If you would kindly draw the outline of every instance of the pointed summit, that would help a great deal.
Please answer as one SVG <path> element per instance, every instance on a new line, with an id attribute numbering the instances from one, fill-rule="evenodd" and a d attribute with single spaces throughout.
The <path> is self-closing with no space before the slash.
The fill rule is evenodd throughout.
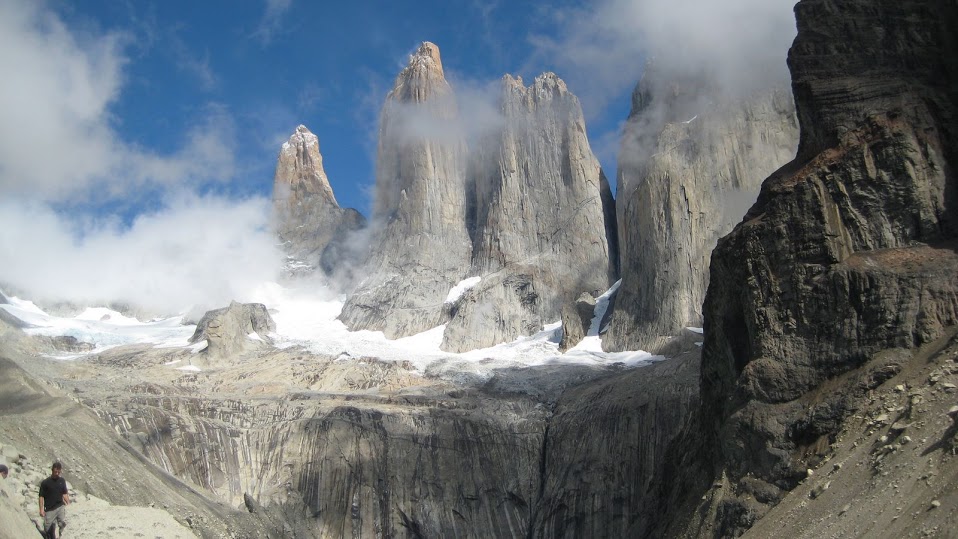
<path id="1" fill-rule="evenodd" d="M 539 331 L 544 325 L 561 318 L 563 305 L 572 304 L 584 291 L 592 298 L 604 291 L 616 280 L 617 247 L 612 192 L 586 137 L 585 122 L 578 99 L 554 73 L 542 73 L 527 87 L 521 78 L 507 75 L 502 78 L 499 101 L 501 127 L 478 142 L 471 154 L 472 206 L 472 275 L 482 276 L 481 282 L 463 296 L 444 332 L 442 349 L 457 352 L 488 347 Z"/>
<path id="2" fill-rule="evenodd" d="M 411 55 L 407 65 L 396 78 L 393 90 L 387 95 L 387 100 L 393 100 L 405 103 L 423 103 L 437 95 L 444 96 L 450 94 L 451 90 L 445 79 L 438 46 L 427 41 L 421 44 L 415 53 Z"/>
<path id="3" fill-rule="evenodd" d="M 323 161 L 320 153 L 318 137 L 303 125 L 299 125 L 280 150 L 274 178 L 273 195 L 274 224 L 276 232 L 284 244 L 288 254 L 298 267 L 314 268 L 320 265 L 329 274 L 332 262 L 320 260 L 328 245 L 336 238 L 342 239 L 350 231 L 356 230 L 364 226 L 364 218 L 353 209 L 341 209 L 337 202 L 323 167 Z"/>
<path id="4" fill-rule="evenodd" d="M 277 210 L 288 209 L 302 203 L 307 198 L 317 197 L 323 202 L 337 208 L 339 207 L 324 171 L 319 146 L 318 137 L 303 125 L 299 125 L 289 139 L 282 145 L 274 178 L 274 204 Z"/>
<path id="5" fill-rule="evenodd" d="M 368 276 L 344 305 L 340 318 L 351 329 L 382 330 L 388 338 L 404 337 L 441 325 L 448 317 L 443 303 L 451 288 L 467 277 L 471 247 L 466 225 L 466 167 L 467 149 L 462 136 L 455 96 L 444 78 L 438 46 L 424 41 L 397 77 L 393 90 L 388 94 L 381 112 L 376 172 L 376 188 L 373 215 L 373 247 L 366 265 Z"/>
<path id="6" fill-rule="evenodd" d="M 415 65 L 422 66 L 427 69 L 432 69 L 437 70 L 439 75 L 443 76 L 443 70 L 438 46 L 428 41 L 424 41 L 419 47 L 414 55 L 411 57 L 409 65 L 411 66 Z"/>

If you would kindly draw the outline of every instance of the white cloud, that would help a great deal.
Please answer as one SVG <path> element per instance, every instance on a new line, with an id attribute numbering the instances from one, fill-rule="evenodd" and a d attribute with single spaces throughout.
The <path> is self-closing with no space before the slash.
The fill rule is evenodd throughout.
<path id="1" fill-rule="evenodd" d="M 276 280 L 282 259 L 269 228 L 270 200 L 259 198 L 238 202 L 212 197 L 203 198 L 185 194 L 172 198 L 161 212 L 139 215 L 127 229 L 112 221 L 84 223 L 62 217 L 42 203 L 12 199 L 0 201 L 0 282 L 26 293 L 30 299 L 57 301 L 63 300 L 84 304 L 104 304 L 117 301 L 143 307 L 158 314 L 183 312 L 191 306 L 207 309 L 226 305 L 233 299 L 244 301 L 258 284 Z"/>
<path id="2" fill-rule="evenodd" d="M 786 54 L 796 32 L 792 8 L 796 0 L 731 0 L 724 2 L 705 0 L 602 0 L 586 9 L 569 9 L 555 12 L 559 35 L 532 35 L 530 40 L 536 51 L 536 57 L 555 64 L 559 73 L 577 93 L 590 116 L 635 84 L 644 64 L 644 57 L 655 56 L 657 68 L 686 74 L 712 72 L 726 90 L 741 91 L 773 81 L 787 81 Z"/>
<path id="3" fill-rule="evenodd" d="M 186 136 L 181 150 L 165 156 L 141 149 L 120 137 L 113 128 L 110 107 L 118 99 L 124 81 L 123 69 L 128 61 L 124 55 L 123 44 L 127 37 L 117 33 L 82 36 L 74 33 L 52 12 L 39 3 L 16 0 L 2 0 L 0 4 L 0 71 L 8 75 L 0 88 L 0 192 L 5 196 L 29 196 L 47 200 L 63 200 L 86 196 L 95 191 L 98 197 L 134 192 L 148 184 L 167 186 L 200 180 L 224 180 L 233 173 L 232 122 L 224 109 L 213 106 Z"/>
<path id="4" fill-rule="evenodd" d="M 122 33 L 75 33 L 43 3 L 18 0 L 0 0 L 0 70 L 7 75 L 0 87 L 0 282 L 42 300 L 87 303 L 125 302 L 160 312 L 177 312 L 193 304 L 203 308 L 221 306 L 251 290 L 258 283 L 275 279 L 282 259 L 268 227 L 271 204 L 266 198 L 240 201 L 193 195 L 190 191 L 214 181 L 235 178 L 236 129 L 230 112 L 219 104 L 206 104 L 183 134 L 179 149 L 162 155 L 124 138 L 116 132 L 112 110 L 122 92 L 127 57 L 123 46 L 132 40 Z M 147 195 L 153 212 L 141 214 L 125 225 L 118 217 L 57 213 L 52 207 L 92 201 L 100 207 L 121 200 L 126 207 L 138 208 Z"/>

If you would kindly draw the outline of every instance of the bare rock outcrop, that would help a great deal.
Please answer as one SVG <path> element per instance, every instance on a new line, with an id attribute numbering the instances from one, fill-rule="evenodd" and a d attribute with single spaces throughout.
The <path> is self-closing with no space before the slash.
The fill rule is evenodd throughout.
<path id="1" fill-rule="evenodd" d="M 508 75 L 502 79 L 499 105 L 502 116 L 502 128 L 482 138 L 471 155 L 470 172 L 475 198 L 471 208 L 470 229 L 473 239 L 472 268 L 483 279 L 462 297 L 444 333 L 443 349 L 459 352 L 514 340 L 560 318 L 562 305 L 574 301 L 584 291 L 596 296 L 606 290 L 616 278 L 617 247 L 614 204 L 608 183 L 590 147 L 579 101 L 554 73 L 544 73 L 528 86 Z M 517 279 L 523 280 L 521 285 L 509 286 Z M 495 316 L 488 316 L 488 310 L 495 309 Z"/>
<path id="2" fill-rule="evenodd" d="M 708 284 L 709 257 L 718 239 L 733 228 L 757 196 L 762 180 L 794 156 L 799 136 L 792 99 L 785 86 L 756 90 L 743 97 L 721 88 L 707 75 L 667 74 L 650 62 L 632 97 L 632 108 L 621 143 L 617 196 L 620 229 L 622 280 L 609 331 L 603 340 L 604 348 L 614 351 L 642 349 L 657 353 L 687 326 L 702 327 L 702 305 Z"/>
<path id="3" fill-rule="evenodd" d="M 342 209 L 337 202 L 323 167 L 318 137 L 301 124 L 282 147 L 279 154 L 274 178 L 273 195 L 274 226 L 290 260 L 290 268 L 294 274 L 321 268 L 328 274 L 335 268 L 345 268 L 354 264 L 359 254 L 345 248 L 351 233 L 365 227 L 365 220 L 361 214 L 352 208 Z"/>
<path id="4" fill-rule="evenodd" d="M 340 319 L 351 329 L 382 330 L 389 339 L 407 336 L 442 324 L 448 315 L 443 303 L 451 288 L 464 278 L 469 266 L 471 244 L 466 225 L 466 147 L 457 125 L 457 106 L 452 90 L 445 80 L 438 47 L 426 41 L 419 48 L 399 75 L 386 99 L 381 115 L 377 159 L 372 248 L 366 264 L 367 276 L 345 303 Z"/>
<path id="5" fill-rule="evenodd" d="M 534 508 L 534 520 L 529 537 L 647 537 L 660 511 L 657 495 L 660 481 L 672 481 L 661 473 L 666 460 L 675 449 L 675 442 L 698 411 L 698 388 L 699 358 L 697 351 L 673 359 L 572 388 L 564 392 L 549 423 L 543 454 L 543 479 L 542 494 Z"/>
<path id="6" fill-rule="evenodd" d="M 264 304 L 244 304 L 233 301 L 228 307 L 209 311 L 199 320 L 195 331 L 189 342 L 193 344 L 206 340 L 208 344 L 203 353 L 210 359 L 226 359 L 252 349 L 263 348 L 272 342 L 268 334 L 277 328 Z"/>
<path id="7" fill-rule="evenodd" d="M 590 293 L 582 293 L 575 302 L 563 305 L 561 318 L 562 326 L 562 338 L 559 344 L 559 350 L 565 351 L 577 345 L 588 333 L 595 313 L 596 301 Z"/>

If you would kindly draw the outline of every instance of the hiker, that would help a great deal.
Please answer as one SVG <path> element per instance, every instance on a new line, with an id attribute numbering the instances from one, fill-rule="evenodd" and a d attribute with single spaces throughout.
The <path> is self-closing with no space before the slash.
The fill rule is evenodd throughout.
<path id="1" fill-rule="evenodd" d="M 8 475 L 9 471 L 8 467 L 4 464 L 0 464 L 0 476 L 4 479 L 6 479 Z"/>
<path id="2" fill-rule="evenodd" d="M 54 525 L 58 525 L 61 532 L 67 523 L 66 514 L 66 507 L 70 502 L 66 481 L 62 476 L 62 464 L 57 461 L 52 464 L 51 471 L 51 476 L 41 482 L 39 490 L 39 513 L 43 519 L 43 529 L 47 537 L 54 538 Z"/>

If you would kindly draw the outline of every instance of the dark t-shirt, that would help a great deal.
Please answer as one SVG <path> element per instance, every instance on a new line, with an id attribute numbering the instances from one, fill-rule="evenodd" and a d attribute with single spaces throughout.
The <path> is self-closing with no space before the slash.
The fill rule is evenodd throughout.
<path id="1" fill-rule="evenodd" d="M 68 493 L 67 485 L 65 480 L 62 476 L 57 478 L 49 477 L 43 480 L 40 485 L 39 492 L 39 496 L 44 499 L 44 511 L 51 511 L 63 505 L 63 495 Z"/>

